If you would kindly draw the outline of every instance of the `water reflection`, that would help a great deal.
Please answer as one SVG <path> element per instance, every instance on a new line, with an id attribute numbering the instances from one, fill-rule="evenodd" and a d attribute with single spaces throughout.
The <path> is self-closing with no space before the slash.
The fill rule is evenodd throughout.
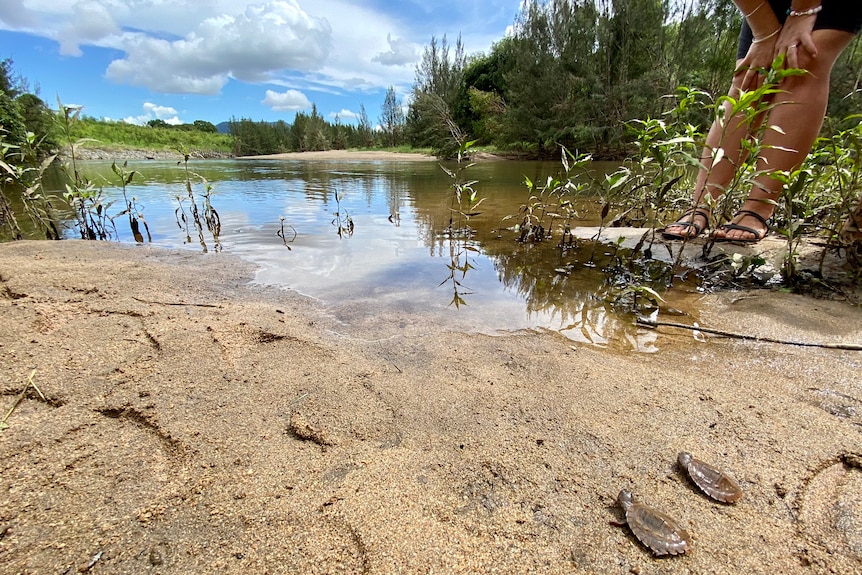
<path id="1" fill-rule="evenodd" d="M 205 251 L 232 253 L 259 264 L 256 282 L 290 288 L 320 300 L 350 335 L 372 339 L 442 328 L 490 333 L 535 328 L 553 329 L 576 341 L 650 351 L 653 347 L 652 332 L 638 330 L 631 318 L 621 315 L 607 296 L 612 286 L 629 281 L 624 270 L 614 271 L 612 257 L 584 266 L 585 256 L 575 245 L 563 250 L 553 242 L 531 245 L 517 243 L 515 233 L 503 228 L 504 217 L 516 214 L 528 195 L 523 178 L 540 181 L 561 171 L 557 163 L 523 162 L 486 162 L 471 167 L 468 175 L 484 202 L 466 226 L 451 226 L 452 181 L 436 162 L 344 162 L 257 160 L 191 162 L 191 178 L 175 162 L 146 162 L 128 166 L 143 175 L 125 189 L 149 227 L 153 244 L 172 247 L 194 246 Z M 110 164 L 91 162 L 83 167 L 90 173 L 110 173 Z M 117 229 L 120 241 L 135 242 L 132 232 L 121 226 Z M 596 215 L 586 214 L 580 224 L 594 226 Z M 610 171 L 615 165 L 596 165 L 596 169 Z M 105 194 L 121 193 L 105 187 Z"/>

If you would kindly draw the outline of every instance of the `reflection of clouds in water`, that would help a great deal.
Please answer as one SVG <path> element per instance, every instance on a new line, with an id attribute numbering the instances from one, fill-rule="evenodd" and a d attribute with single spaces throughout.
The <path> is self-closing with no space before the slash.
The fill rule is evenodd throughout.
<path id="1" fill-rule="evenodd" d="M 191 167 L 213 186 L 212 202 L 221 217 L 221 241 L 226 253 L 240 256 L 260 266 L 254 282 L 289 288 L 319 300 L 352 337 L 388 337 L 397 334 L 443 329 L 492 334 L 527 329 L 550 329 L 576 342 L 650 351 L 656 334 L 639 331 L 626 319 L 621 319 L 605 300 L 607 274 L 571 260 L 575 251 L 562 252 L 552 241 L 539 245 L 522 245 L 498 229 L 504 215 L 516 213 L 523 200 L 523 172 L 537 169 L 534 163 L 520 167 L 517 162 L 477 166 L 480 196 L 487 196 L 482 216 L 469 220 L 475 234 L 466 242 L 479 251 L 463 253 L 464 238 L 449 237 L 443 232 L 450 219 L 451 181 L 436 164 L 246 161 L 207 162 Z M 131 193 L 139 198 L 157 245 L 185 248 L 176 223 L 176 195 L 185 196 L 184 174 L 174 163 L 147 163 L 146 183 L 134 187 Z M 455 286 L 449 266 L 463 264 L 465 256 L 473 267 L 463 276 L 457 268 L 454 274 L 466 295 L 458 310 L 452 303 Z M 333 221 L 337 214 L 350 217 L 355 225 L 353 236 L 339 237 Z M 289 251 L 278 234 L 282 218 L 290 238 Z M 196 178 L 192 183 L 199 200 L 205 186 Z M 482 178 L 494 184 L 493 193 L 481 189 Z"/>

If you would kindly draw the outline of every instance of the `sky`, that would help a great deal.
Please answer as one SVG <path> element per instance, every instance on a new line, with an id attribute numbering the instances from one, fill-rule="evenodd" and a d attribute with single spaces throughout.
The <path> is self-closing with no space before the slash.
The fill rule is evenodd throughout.
<path id="1" fill-rule="evenodd" d="M 516 18 L 522 0 L 269 0 L 0 0 L 0 60 L 12 58 L 14 68 L 49 106 L 56 109 L 58 97 L 65 106 L 82 106 L 84 116 L 142 124 L 157 118 L 173 124 L 203 120 L 215 124 L 235 118 L 292 122 L 297 111 L 311 112 L 312 103 L 327 120 L 354 124 L 362 104 L 372 124 L 376 123 L 387 90 L 391 85 L 406 104 L 419 60 L 433 36 L 440 40 L 445 36 L 452 47 L 460 33 L 467 54 L 488 53 L 492 45 L 504 38 Z"/>

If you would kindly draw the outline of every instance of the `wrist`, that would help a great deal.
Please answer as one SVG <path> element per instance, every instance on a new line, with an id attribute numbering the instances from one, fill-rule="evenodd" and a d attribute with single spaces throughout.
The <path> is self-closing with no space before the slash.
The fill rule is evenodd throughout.
<path id="1" fill-rule="evenodd" d="M 796 7 L 792 6 L 788 9 L 787 13 L 788 17 L 809 17 L 816 16 L 822 9 L 822 5 L 818 4 L 816 5 L 808 6 L 806 7 L 802 6 Z"/>
<path id="2" fill-rule="evenodd" d="M 734 0 L 751 30 L 755 40 L 764 41 L 778 34 L 782 26 L 780 21 L 768 0 Z M 809 2 L 823 0 L 806 0 Z"/>
<path id="3" fill-rule="evenodd" d="M 759 36 L 755 35 L 752 40 L 752 44 L 758 44 L 772 39 L 776 39 L 782 28 L 781 26 L 778 26 L 773 32 Z"/>

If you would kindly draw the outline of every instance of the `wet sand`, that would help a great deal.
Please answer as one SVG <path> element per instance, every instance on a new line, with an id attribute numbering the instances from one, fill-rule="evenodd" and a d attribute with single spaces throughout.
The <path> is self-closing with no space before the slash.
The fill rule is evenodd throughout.
<path id="1" fill-rule="evenodd" d="M 625 354 L 572 342 L 552 332 L 521 332 L 495 336 L 451 331 L 416 313 L 414 330 L 374 340 L 334 319 L 322 304 L 288 291 L 252 285 L 253 267 L 226 254 L 203 254 L 115 244 L 62 241 L 0 244 L 0 377 L 4 415 L 31 376 L 44 398 L 31 388 L 11 413 L 0 436 L 0 562 L 8 573 L 370 573 L 862 573 L 862 356 L 860 352 L 741 341 L 660 327 L 657 354 Z M 846 303 L 761 291 L 702 296 L 700 323 L 716 329 L 816 343 L 862 343 L 862 311 Z M 623 527 L 616 497 L 622 488 L 676 518 L 693 536 L 686 555 L 658 560 Z M 698 491 L 675 464 L 682 449 L 721 467 L 739 482 L 745 495 L 735 506 L 713 502 Z"/>

